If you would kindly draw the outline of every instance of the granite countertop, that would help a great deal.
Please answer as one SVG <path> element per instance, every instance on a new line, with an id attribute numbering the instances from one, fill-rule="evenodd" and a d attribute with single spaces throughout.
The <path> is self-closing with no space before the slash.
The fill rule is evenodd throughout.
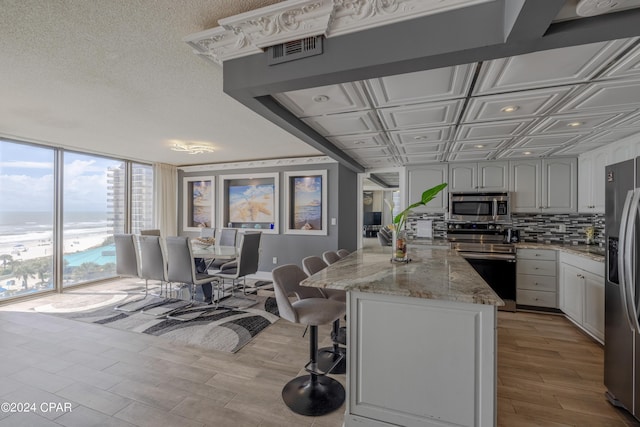
<path id="1" fill-rule="evenodd" d="M 505 304 L 468 262 L 447 246 L 437 244 L 432 246 L 420 245 L 410 245 L 408 251 L 411 263 L 391 263 L 391 247 L 380 247 L 361 249 L 353 253 L 301 282 L 303 286 L 335 289 L 448 301 L 493 305 L 500 306 Z"/>
<path id="2" fill-rule="evenodd" d="M 529 242 L 521 242 L 516 244 L 516 249 L 551 249 L 558 250 L 577 255 L 599 262 L 604 262 L 605 256 L 604 248 L 594 245 L 578 244 L 580 245 L 560 244 L 549 244 Z"/>

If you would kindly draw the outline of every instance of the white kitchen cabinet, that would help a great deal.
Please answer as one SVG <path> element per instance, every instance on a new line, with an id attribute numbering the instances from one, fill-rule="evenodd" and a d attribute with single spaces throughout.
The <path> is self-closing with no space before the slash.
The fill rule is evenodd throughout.
<path id="1" fill-rule="evenodd" d="M 570 320 L 601 342 L 604 343 L 604 263 L 576 255 L 561 252 L 560 259 L 560 308 Z"/>
<path id="2" fill-rule="evenodd" d="M 571 213 L 577 211 L 577 158 L 558 158 L 556 159 L 530 160 L 518 160 L 509 162 L 509 190 L 511 194 L 511 212 L 550 213 Z"/>
<path id="3" fill-rule="evenodd" d="M 578 211 L 585 213 L 604 213 L 605 168 L 609 163 L 609 152 L 605 150 L 600 150 L 580 155 L 578 163 Z"/>
<path id="4" fill-rule="evenodd" d="M 516 303 L 519 305 L 553 308 L 557 308 L 557 254 L 556 250 L 533 249 L 517 249 L 516 280 L 516 286 L 517 290 L 516 299 Z"/>
<path id="5" fill-rule="evenodd" d="M 448 168 L 446 164 L 437 164 L 433 165 L 429 165 L 408 169 L 407 176 L 409 195 L 408 203 L 411 204 L 420 200 L 423 192 L 428 189 L 442 183 L 448 182 Z M 445 212 L 448 206 L 448 186 L 436 196 L 436 197 L 425 206 L 421 206 L 412 210 L 417 213 L 434 212 L 441 213 Z"/>
<path id="6" fill-rule="evenodd" d="M 605 300 L 604 302 L 605 292 L 604 277 L 593 274 L 588 272 L 584 272 L 584 302 L 583 327 L 590 332 L 601 341 L 604 342 L 604 320 Z"/>
<path id="7" fill-rule="evenodd" d="M 479 163 L 456 163 L 450 164 L 449 173 L 449 188 L 450 192 L 470 191 L 486 192 L 507 191 L 509 185 L 508 174 L 509 170 L 508 166 L 508 162 L 483 162 Z"/>
<path id="8" fill-rule="evenodd" d="M 583 325 L 584 288 L 584 277 L 581 273 L 584 271 L 569 264 L 562 263 L 560 267 L 561 289 L 561 310 L 570 318 L 579 325 Z"/>

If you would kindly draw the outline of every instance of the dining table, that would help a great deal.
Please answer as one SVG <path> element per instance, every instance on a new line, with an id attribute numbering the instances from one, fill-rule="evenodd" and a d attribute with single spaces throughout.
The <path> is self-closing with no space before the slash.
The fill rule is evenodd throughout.
<path id="1" fill-rule="evenodd" d="M 226 246 L 212 245 L 206 246 L 196 245 L 192 245 L 192 254 L 193 258 L 197 258 L 210 259 L 214 258 L 217 259 L 224 259 L 231 260 L 237 258 L 238 254 L 238 248 L 234 246 Z"/>

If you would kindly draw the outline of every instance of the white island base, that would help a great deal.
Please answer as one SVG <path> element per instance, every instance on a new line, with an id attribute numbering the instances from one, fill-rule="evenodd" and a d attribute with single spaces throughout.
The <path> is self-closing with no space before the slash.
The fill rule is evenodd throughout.
<path id="1" fill-rule="evenodd" d="M 344 423 L 345 427 L 386 426 L 494 426 L 496 422 L 496 306 L 492 305 L 439 300 L 349 291 L 347 302 L 349 365 L 347 379 L 348 398 Z"/>

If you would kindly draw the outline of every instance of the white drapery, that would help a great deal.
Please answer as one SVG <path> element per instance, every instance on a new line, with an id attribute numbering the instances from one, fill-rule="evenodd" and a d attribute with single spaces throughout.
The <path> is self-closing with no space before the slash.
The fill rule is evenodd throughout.
<path id="1" fill-rule="evenodd" d="M 178 175 L 177 168 L 171 165 L 159 163 L 153 163 L 154 183 L 154 224 L 161 232 L 161 236 L 177 236 L 177 193 Z"/>

